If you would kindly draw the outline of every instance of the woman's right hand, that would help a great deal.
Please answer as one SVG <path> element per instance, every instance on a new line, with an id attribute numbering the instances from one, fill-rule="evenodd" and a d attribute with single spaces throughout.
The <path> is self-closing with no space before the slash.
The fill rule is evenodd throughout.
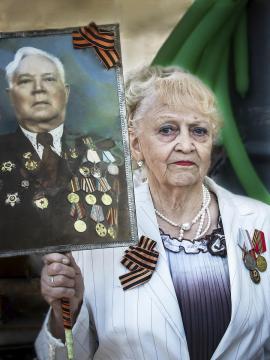
<path id="1" fill-rule="evenodd" d="M 70 300 L 70 305 L 72 316 L 72 322 L 75 323 L 78 314 L 82 303 L 84 288 L 82 274 L 71 253 L 66 254 L 56 253 L 46 254 L 43 258 L 44 264 L 41 274 L 41 292 L 44 298 L 52 308 L 53 314 L 51 325 L 51 329 L 54 336 L 62 338 L 64 337 L 61 303 L 61 298 L 66 298 Z"/>

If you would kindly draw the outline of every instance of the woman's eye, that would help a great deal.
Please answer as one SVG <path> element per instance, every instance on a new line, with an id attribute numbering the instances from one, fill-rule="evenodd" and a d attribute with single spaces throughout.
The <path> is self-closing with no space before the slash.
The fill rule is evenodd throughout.
<path id="1" fill-rule="evenodd" d="M 196 127 L 192 129 L 193 134 L 195 134 L 197 136 L 203 136 L 208 134 L 208 130 L 206 128 L 202 127 Z"/>
<path id="2" fill-rule="evenodd" d="M 176 130 L 176 128 L 170 125 L 165 125 L 167 126 L 163 126 L 159 129 L 159 133 L 163 135 L 169 135 L 173 134 Z"/>

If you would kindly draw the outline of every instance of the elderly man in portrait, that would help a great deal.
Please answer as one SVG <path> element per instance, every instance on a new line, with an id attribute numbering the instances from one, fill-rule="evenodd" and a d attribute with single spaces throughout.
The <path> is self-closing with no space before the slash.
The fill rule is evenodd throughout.
<path id="1" fill-rule="evenodd" d="M 70 89 L 65 80 L 64 66 L 58 58 L 44 51 L 30 47 L 23 47 L 17 51 L 13 61 L 7 65 L 6 70 L 9 97 L 15 112 L 18 125 L 17 132 L 0 136 L 0 209 L 1 213 L 0 228 L 1 234 L 0 251 L 24 250 L 61 245 L 89 242 L 89 229 L 95 232 L 96 236 L 114 238 L 117 232 L 116 221 L 112 220 L 115 209 L 113 207 L 118 196 L 113 192 L 111 183 L 117 181 L 118 169 L 109 150 L 111 144 L 105 144 L 105 150 L 98 149 L 90 136 L 79 137 L 70 145 L 65 141 L 67 132 L 64 124 Z M 110 160 L 111 171 L 108 171 L 107 162 L 103 162 L 104 150 Z"/>

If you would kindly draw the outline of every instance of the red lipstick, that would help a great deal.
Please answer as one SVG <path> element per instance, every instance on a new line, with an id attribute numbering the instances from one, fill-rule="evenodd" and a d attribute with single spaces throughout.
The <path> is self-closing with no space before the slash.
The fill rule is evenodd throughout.
<path id="1" fill-rule="evenodd" d="M 177 165 L 184 166 L 191 166 L 195 164 L 191 161 L 178 161 L 174 163 Z"/>

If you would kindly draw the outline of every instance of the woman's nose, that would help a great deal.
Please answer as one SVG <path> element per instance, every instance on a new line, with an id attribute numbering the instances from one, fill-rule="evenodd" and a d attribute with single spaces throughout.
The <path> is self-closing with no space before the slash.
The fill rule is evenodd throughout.
<path id="1" fill-rule="evenodd" d="M 194 142 L 193 138 L 190 135 L 189 131 L 181 131 L 175 140 L 176 141 L 175 146 L 175 151 L 181 151 L 184 153 L 188 153 L 194 150 L 195 149 Z"/>

